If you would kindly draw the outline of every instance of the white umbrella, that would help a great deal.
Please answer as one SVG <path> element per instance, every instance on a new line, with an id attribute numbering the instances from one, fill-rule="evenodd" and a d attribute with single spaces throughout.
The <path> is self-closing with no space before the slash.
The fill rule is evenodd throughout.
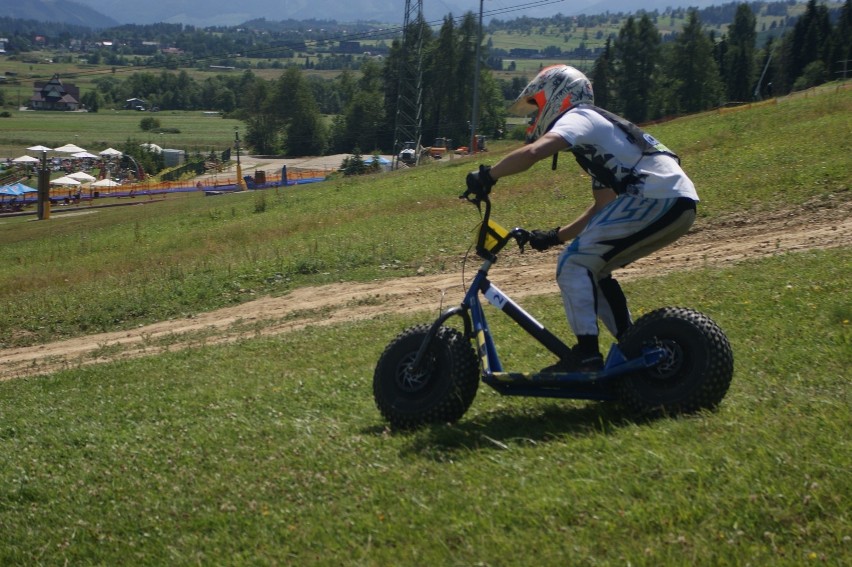
<path id="1" fill-rule="evenodd" d="M 94 159 L 98 158 L 98 156 L 85 151 L 81 152 L 80 152 L 72 154 L 72 157 L 77 158 L 81 158 Z"/>
<path id="2" fill-rule="evenodd" d="M 162 153 L 162 149 L 159 145 L 151 143 L 142 143 L 144 144 L 140 144 L 140 147 L 144 148 L 150 152 L 155 153 Z"/>
<path id="3" fill-rule="evenodd" d="M 111 157 L 114 156 L 118 156 L 122 155 L 122 152 L 118 150 L 114 149 L 110 147 L 98 153 L 100 154 L 98 155 Z"/>
<path id="4" fill-rule="evenodd" d="M 120 185 L 119 183 L 112 180 L 113 179 L 106 178 L 95 182 L 91 184 L 91 187 L 115 187 Z"/>
<path id="5" fill-rule="evenodd" d="M 37 158 L 25 155 L 17 158 L 13 159 L 13 163 L 38 163 L 40 160 Z"/>
<path id="6" fill-rule="evenodd" d="M 74 178 L 69 176 L 65 176 L 50 181 L 50 185 L 69 185 L 74 186 L 79 185 L 82 183 Z"/>
<path id="7" fill-rule="evenodd" d="M 67 176 L 68 177 L 83 182 L 91 182 L 96 180 L 97 178 L 91 175 L 81 171 L 74 173 Z"/>
<path id="8" fill-rule="evenodd" d="M 85 152 L 86 150 L 77 146 L 73 144 L 68 144 L 54 149 L 54 151 L 66 153 L 72 153 L 72 154 L 76 153 Z"/>
<path id="9" fill-rule="evenodd" d="M 52 151 L 52 148 L 46 147 L 42 145 L 35 145 L 37 146 L 28 147 L 27 150 L 32 151 Z"/>

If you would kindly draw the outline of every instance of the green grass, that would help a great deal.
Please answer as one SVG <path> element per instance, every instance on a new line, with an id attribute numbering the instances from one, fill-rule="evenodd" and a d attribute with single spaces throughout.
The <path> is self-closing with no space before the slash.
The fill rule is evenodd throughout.
<path id="1" fill-rule="evenodd" d="M 243 123 L 237 120 L 203 116 L 202 112 L 164 111 L 155 114 L 133 111 L 102 109 L 97 113 L 36 112 L 11 110 L 12 118 L 0 118 L 0 156 L 15 158 L 27 152 L 26 148 L 38 144 L 50 147 L 58 147 L 68 143 L 73 143 L 94 153 L 108 147 L 121 148 L 129 139 L 140 143 L 152 142 L 165 148 L 183 149 L 192 152 L 199 151 L 206 155 L 212 150 L 219 152 L 232 146 L 236 127 L 243 129 Z M 179 130 L 179 133 L 169 133 L 161 134 L 142 131 L 139 126 L 142 118 L 155 117 L 163 128 Z"/>
<path id="2" fill-rule="evenodd" d="M 422 316 L 333 327 L 86 368 L 0 384 L 0 472 L 0 529 L 4 535 L 0 564 L 254 564 L 383 565 L 512 564 L 755 565 L 843 564 L 848 560 L 850 469 L 848 374 L 852 336 L 850 307 L 842 298 L 850 283 L 848 250 L 790 255 L 722 270 L 711 270 L 631 283 L 626 289 L 640 312 L 662 304 L 690 304 L 708 312 L 727 330 L 737 356 L 733 388 L 718 413 L 638 423 L 624 419 L 615 407 L 593 403 L 504 398 L 484 387 L 460 424 L 397 434 L 386 432 L 372 403 L 369 380 L 384 342 Z M 527 304 L 531 311 L 560 312 L 558 297 L 540 297 Z M 497 342 L 514 343 L 518 331 L 495 318 Z"/>
<path id="3" fill-rule="evenodd" d="M 328 565 L 840 565 L 849 563 L 850 409 L 848 378 L 852 355 L 852 306 L 848 300 L 852 252 L 847 248 L 785 255 L 722 269 L 706 269 L 629 282 L 625 287 L 636 316 L 662 305 L 688 305 L 709 314 L 726 331 L 736 356 L 731 390 L 717 412 L 678 419 L 629 421 L 616 405 L 502 397 L 484 386 L 460 423 L 398 434 L 387 431 L 372 401 L 372 370 L 385 344 L 405 327 L 430 320 L 431 314 L 396 316 L 248 340 L 96 365 L 0 383 L 0 565 L 187 565 L 191 564 Z M 417 272 L 455 271 L 477 220 L 470 207 L 455 200 L 471 161 L 457 160 L 409 171 L 263 193 L 267 203 L 257 212 L 258 193 L 212 198 L 193 196 L 75 216 L 56 214 L 48 221 L 14 218 L 0 220 L 0 339 L 6 347 L 140 324 L 322 282 L 386 279 Z M 847 198 L 851 94 L 846 91 L 728 115 L 705 114 L 650 129 L 681 154 L 702 195 L 702 223 L 735 213 L 783 210 L 816 199 Z M 588 181 L 564 158 L 555 176 L 546 164 L 498 184 L 495 193 L 497 220 L 512 225 L 549 226 L 583 209 L 588 198 Z M 506 365 L 522 370 L 541 367 L 546 359 L 507 319 L 488 311 Z M 567 333 L 559 297 L 548 294 L 523 305 L 561 336 Z M 493 163 L 506 147 L 496 145 L 484 161 Z"/>
<path id="4" fill-rule="evenodd" d="M 141 206 L 91 210 L 90 214 L 73 216 L 56 212 L 49 221 L 39 222 L 30 217 L 0 219 L 0 346 L 17 346 L 100 331 L 113 330 L 233 304 L 265 294 L 280 294 L 296 287 L 335 281 L 365 281 L 421 272 L 432 273 L 455 270 L 470 241 L 462 232 L 473 229 L 478 219 L 473 209 L 458 202 L 465 174 L 473 167 L 468 159 L 457 159 L 413 170 L 269 191 L 210 198 L 195 194 Z M 734 212 L 766 211 L 848 195 L 852 94 L 848 90 L 730 114 L 707 113 L 651 127 L 650 131 L 680 154 L 702 197 L 700 215 L 709 221 Z M 556 176 L 544 162 L 524 174 L 501 182 L 496 191 L 498 221 L 518 226 L 550 226 L 586 208 L 589 181 L 564 154 Z M 491 164 L 513 144 L 496 142 L 482 160 Z"/>

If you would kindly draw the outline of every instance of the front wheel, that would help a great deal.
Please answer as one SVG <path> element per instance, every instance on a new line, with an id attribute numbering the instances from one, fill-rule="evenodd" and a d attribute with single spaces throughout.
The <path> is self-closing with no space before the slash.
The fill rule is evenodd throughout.
<path id="1" fill-rule="evenodd" d="M 383 417 L 395 428 L 413 428 L 429 424 L 454 422 L 461 418 L 473 402 L 479 383 L 479 368 L 476 354 L 471 344 L 458 330 L 441 326 L 430 342 L 429 348 L 418 367 L 412 365 L 421 346 L 428 333 L 430 325 L 420 325 L 406 330 L 399 335 L 386 347 L 377 364 L 373 380 L 373 391 L 376 404 Z"/>
<path id="2" fill-rule="evenodd" d="M 691 309 L 666 307 L 654 311 L 640 318 L 628 331 L 618 344 L 627 358 L 633 358 L 641 355 L 643 348 L 656 347 L 665 350 L 665 357 L 659 364 L 624 377 L 617 385 L 621 399 L 630 410 L 640 414 L 674 414 L 695 412 L 704 409 L 714 409 L 726 395 L 733 376 L 733 352 L 725 334 L 709 317 Z"/>

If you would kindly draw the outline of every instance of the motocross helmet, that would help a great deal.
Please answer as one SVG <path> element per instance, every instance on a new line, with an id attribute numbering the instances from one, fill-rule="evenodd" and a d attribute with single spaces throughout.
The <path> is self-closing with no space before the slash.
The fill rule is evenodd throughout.
<path id="1" fill-rule="evenodd" d="M 558 117 L 575 105 L 583 102 L 593 104 L 594 100 L 592 85 L 588 78 L 576 68 L 566 65 L 554 65 L 543 69 L 524 89 L 516 100 L 509 108 L 510 113 L 521 116 L 530 115 L 530 122 L 526 132 L 526 142 L 530 144 L 549 131 Z"/>

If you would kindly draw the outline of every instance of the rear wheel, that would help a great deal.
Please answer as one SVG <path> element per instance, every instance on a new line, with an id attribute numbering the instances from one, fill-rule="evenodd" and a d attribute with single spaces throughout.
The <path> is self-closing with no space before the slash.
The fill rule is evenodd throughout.
<path id="1" fill-rule="evenodd" d="M 373 380 L 373 391 L 376 404 L 383 417 L 395 428 L 412 428 L 429 424 L 453 422 L 461 418 L 473 402 L 479 383 L 479 368 L 476 354 L 471 344 L 458 330 L 442 326 L 430 343 L 428 351 L 416 369 L 412 364 L 429 330 L 430 325 L 421 325 L 405 330 L 388 345 L 377 363 Z"/>
<path id="2" fill-rule="evenodd" d="M 631 411 L 641 414 L 672 414 L 696 412 L 702 409 L 714 409 L 726 395 L 733 376 L 733 353 L 727 338 L 719 327 L 708 317 L 691 309 L 666 307 L 652 312 L 639 319 L 628 331 L 618 344 L 627 358 L 640 356 L 644 347 L 660 347 L 666 352 L 665 358 L 657 365 L 626 376 L 617 385 L 620 398 Z"/>

